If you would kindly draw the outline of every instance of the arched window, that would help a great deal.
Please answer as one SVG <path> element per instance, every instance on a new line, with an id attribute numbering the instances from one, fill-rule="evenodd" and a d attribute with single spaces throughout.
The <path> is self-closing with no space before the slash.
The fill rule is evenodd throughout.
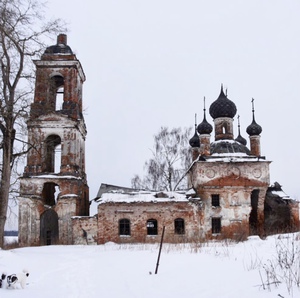
<path id="1" fill-rule="evenodd" d="M 176 218 L 174 222 L 175 234 L 184 234 L 185 232 L 185 228 L 184 219 L 180 218 Z"/>
<path id="2" fill-rule="evenodd" d="M 130 236 L 130 220 L 128 219 L 120 219 L 119 222 L 119 235 L 122 236 Z"/>
<path id="3" fill-rule="evenodd" d="M 47 183 L 44 183 L 42 194 L 42 198 L 45 205 L 52 206 L 56 205 L 58 195 L 60 191 L 59 192 L 59 187 L 57 184 L 49 182 L 45 182 Z"/>
<path id="4" fill-rule="evenodd" d="M 62 86 L 57 89 L 56 96 L 56 106 L 55 110 L 57 111 L 62 110 L 63 106 L 64 96 L 64 87 Z"/>
<path id="5" fill-rule="evenodd" d="M 58 173 L 60 172 L 61 162 L 61 144 L 60 144 L 56 146 L 54 150 L 54 173 Z"/>
<path id="6" fill-rule="evenodd" d="M 156 219 L 150 219 L 148 220 L 147 221 L 147 235 L 156 235 L 158 234 L 157 221 Z"/>
<path id="7" fill-rule="evenodd" d="M 45 141 L 45 150 L 44 167 L 44 171 L 47 172 L 57 173 L 60 172 L 61 154 L 61 139 L 59 136 L 55 135 L 49 135 Z"/>
<path id="8" fill-rule="evenodd" d="M 53 111 L 61 110 L 64 99 L 64 80 L 63 76 L 59 75 L 55 75 L 50 78 L 49 96 L 48 100 L 49 106 L 49 108 Z"/>

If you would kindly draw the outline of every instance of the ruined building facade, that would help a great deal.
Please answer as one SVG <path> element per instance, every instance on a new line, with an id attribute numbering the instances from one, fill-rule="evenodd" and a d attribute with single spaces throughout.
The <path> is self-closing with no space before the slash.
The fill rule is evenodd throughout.
<path id="1" fill-rule="evenodd" d="M 86 129 L 82 111 L 82 86 L 85 80 L 85 75 L 81 65 L 67 43 L 67 36 L 62 34 L 57 37 L 57 44 L 49 47 L 45 51 L 40 60 L 34 61 L 36 68 L 36 78 L 34 100 L 31 106 L 30 117 L 27 123 L 29 151 L 27 158 L 27 164 L 21 179 L 19 205 L 19 242 L 21 246 L 54 244 L 72 244 L 72 216 L 89 216 L 89 192 L 85 170 L 85 147 Z"/>
<path id="2" fill-rule="evenodd" d="M 218 98 L 209 106 L 209 112 L 214 122 L 214 127 L 206 119 L 205 105 L 203 120 L 199 125 L 195 125 L 195 134 L 190 140 L 192 163 L 187 173 L 189 185 L 188 191 L 174 192 L 160 192 L 143 191 L 105 184 L 101 185 L 98 195 L 93 201 L 98 205 L 97 214 L 89 217 L 89 193 L 85 168 L 85 145 L 86 129 L 82 111 L 82 87 L 85 77 L 80 63 L 67 44 L 66 35 L 60 34 L 57 40 L 57 44 L 46 49 L 40 60 L 35 61 L 36 69 L 36 85 L 34 98 L 28 123 L 28 143 L 30 148 L 21 182 L 19 205 L 19 241 L 21 246 L 60 244 L 100 244 L 112 241 L 117 243 L 158 242 L 165 226 L 165 242 L 183 242 L 225 238 L 244 239 L 251 234 L 263 236 L 267 233 L 280 232 L 286 228 L 290 231 L 299 229 L 299 203 L 283 196 L 280 184 L 270 185 L 269 161 L 261 154 L 260 136 L 262 129 L 255 119 L 254 104 L 252 109 L 253 117 L 252 123 L 247 127 L 250 143 L 248 148 L 246 139 L 242 137 L 238 125 L 238 135 L 235 139 L 233 123 L 237 110 L 235 103 L 228 98 L 222 87 Z"/>
<path id="3" fill-rule="evenodd" d="M 211 105 L 209 111 L 211 116 L 214 120 L 214 127 L 207 122 L 205 107 L 203 120 L 195 129 L 195 133 L 190 142 L 193 159 L 192 164 L 187 174 L 190 188 L 188 192 L 164 192 L 160 193 L 140 192 L 111 188 L 99 193 L 98 219 L 99 224 L 95 238 L 99 244 L 109 241 L 120 242 L 149 242 L 158 241 L 165 225 L 165 241 L 172 242 L 182 242 L 221 238 L 229 238 L 244 239 L 251 234 L 264 235 L 264 206 L 266 193 L 269 186 L 269 166 L 270 162 L 261 156 L 260 139 L 261 127 L 256 123 L 253 109 L 253 122 L 246 128 L 250 138 L 250 150 L 246 145 L 247 141 L 239 133 L 238 137 L 234 138 L 233 120 L 237 111 L 236 105 L 224 93 L 222 88 L 219 96 Z M 215 134 L 214 139 L 210 136 L 214 130 Z"/>
<path id="4" fill-rule="evenodd" d="M 214 128 L 206 119 L 206 112 L 205 107 L 203 120 L 200 124 L 195 126 L 195 133 L 190 142 L 193 161 L 188 171 L 189 190 L 179 192 L 161 192 L 142 191 L 102 184 L 96 199 L 98 206 L 98 214 L 93 218 L 77 218 L 73 220 L 73 238 L 75 244 L 92 243 L 102 244 L 111 241 L 119 243 L 150 242 L 159 242 L 164 227 L 164 242 L 185 242 L 229 238 L 239 240 L 245 239 L 250 235 L 259 235 L 263 237 L 268 233 L 288 231 L 295 231 L 299 229 L 299 207 L 298 203 L 278 191 L 278 187 L 270 186 L 269 162 L 261 153 L 260 136 L 262 129 L 255 119 L 254 103 L 252 111 L 253 115 L 252 123 L 246 128 L 251 143 L 248 149 L 246 139 L 241 136 L 240 125 L 238 125 L 238 137 L 234 137 L 233 121 L 237 111 L 235 103 L 228 98 L 222 87 L 219 97 L 210 105 L 209 112 L 214 121 Z M 83 238 L 81 230 L 86 232 Z M 214 130 L 214 139 L 211 135 Z"/>

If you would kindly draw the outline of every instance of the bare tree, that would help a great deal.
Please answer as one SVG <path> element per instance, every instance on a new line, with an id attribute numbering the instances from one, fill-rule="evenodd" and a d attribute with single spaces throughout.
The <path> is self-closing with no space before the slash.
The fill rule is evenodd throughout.
<path id="1" fill-rule="evenodd" d="M 183 188 L 187 188 L 187 184 L 185 176 L 187 170 L 191 163 L 191 156 L 189 143 L 189 139 L 191 132 L 191 128 L 187 128 L 183 129 L 179 128 L 174 128 L 170 130 L 166 127 L 161 127 L 161 128 L 158 134 L 154 136 L 154 149 L 152 150 L 152 158 L 145 162 L 144 168 L 146 172 L 144 179 L 137 175 L 135 175 L 131 181 L 133 187 L 139 189 L 146 189 L 158 191 L 163 190 L 171 191 Z"/>
<path id="2" fill-rule="evenodd" d="M 4 235 L 4 228 L 7 216 L 8 203 L 12 179 L 12 175 L 16 166 L 18 157 L 22 156 L 28 149 L 28 145 L 25 141 L 24 134 L 25 121 L 28 114 L 30 102 L 33 96 L 33 79 L 34 73 L 32 59 L 38 56 L 45 47 L 45 43 L 46 39 L 64 30 L 62 21 L 58 19 L 47 21 L 44 18 L 44 11 L 45 3 L 42 3 L 37 0 L 0 0 L 0 159 L 0 168 L 1 172 L 0 189 L 0 247 L 3 247 Z"/>

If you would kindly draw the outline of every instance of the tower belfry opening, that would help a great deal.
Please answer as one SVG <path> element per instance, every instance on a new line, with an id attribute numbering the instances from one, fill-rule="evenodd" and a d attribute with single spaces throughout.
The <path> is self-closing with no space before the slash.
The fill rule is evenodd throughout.
<path id="1" fill-rule="evenodd" d="M 55 172 L 55 173 L 59 172 L 58 165 L 59 164 L 60 164 L 59 156 L 61 152 L 61 139 L 59 136 L 55 135 L 50 135 L 45 141 L 45 146 L 44 171 L 47 172 Z"/>
<path id="2" fill-rule="evenodd" d="M 50 78 L 49 91 L 49 96 L 48 100 L 50 108 L 50 110 L 56 111 L 61 110 L 62 110 L 64 98 L 64 80 L 63 76 L 59 75 L 55 75 Z"/>

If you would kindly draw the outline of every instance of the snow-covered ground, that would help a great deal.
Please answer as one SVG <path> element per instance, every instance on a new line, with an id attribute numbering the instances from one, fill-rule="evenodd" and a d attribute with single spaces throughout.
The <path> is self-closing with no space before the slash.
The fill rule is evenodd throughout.
<path id="1" fill-rule="evenodd" d="M 155 274 L 159 245 L 142 244 L 138 245 L 119 245 L 111 243 L 97 246 L 50 246 L 23 248 L 8 250 L 0 250 L 0 273 L 5 272 L 9 274 L 21 272 L 26 267 L 30 272 L 25 289 L 12 290 L 4 288 L 0 289 L 0 297 L 38 297 L 73 298 L 77 297 L 126 298 L 156 298 L 209 297 L 220 298 L 300 297 L 299 287 L 287 285 L 292 277 L 288 278 L 291 272 L 298 274 L 296 278 L 300 281 L 300 233 L 268 237 L 265 241 L 255 237 L 250 237 L 248 241 L 237 243 L 226 241 L 221 243 L 211 242 L 207 244 L 194 244 L 176 245 L 164 244 L 157 275 Z M 299 268 L 280 273 L 283 277 L 286 273 L 285 281 L 278 284 L 267 285 L 268 281 L 273 282 L 270 275 L 276 271 L 270 270 L 272 263 L 279 271 L 278 260 L 280 254 L 282 263 L 285 259 Z M 265 267 L 270 272 L 267 278 Z M 294 260 L 288 259 L 293 255 Z"/>

